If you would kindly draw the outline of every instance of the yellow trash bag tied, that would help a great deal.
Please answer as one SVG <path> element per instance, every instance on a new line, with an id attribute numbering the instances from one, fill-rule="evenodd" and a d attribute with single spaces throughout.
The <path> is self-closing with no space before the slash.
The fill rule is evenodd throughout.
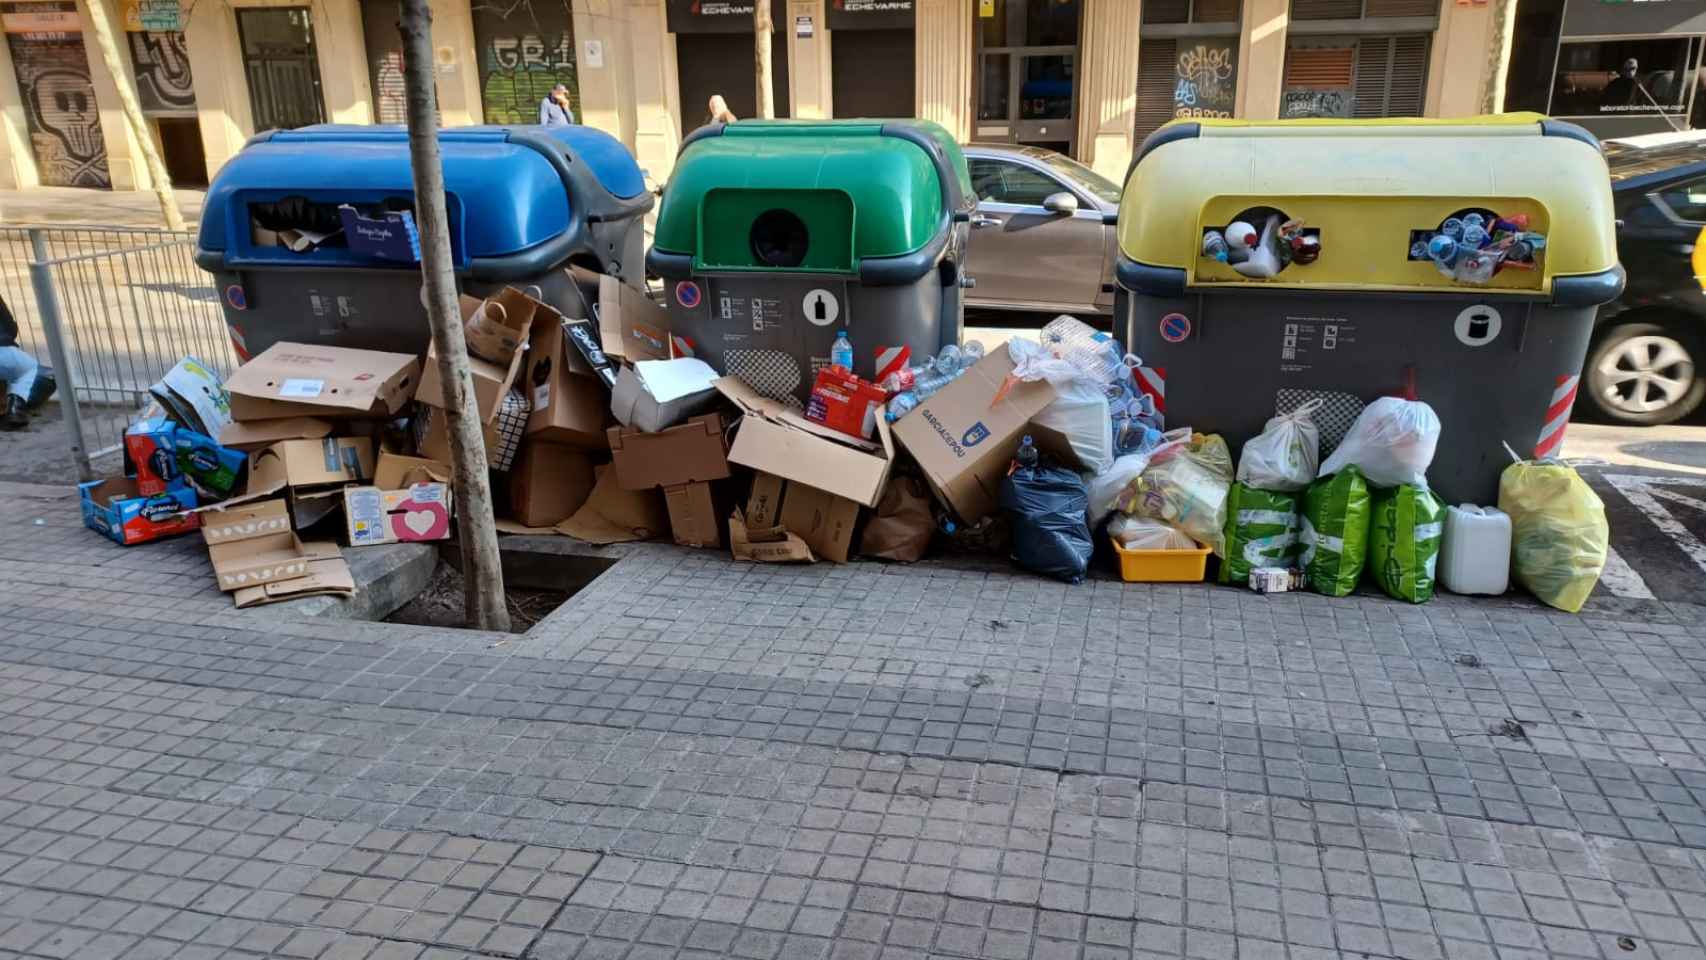
<path id="1" fill-rule="evenodd" d="M 1516 580 L 1546 604 L 1573 613 L 1578 612 L 1587 601 L 1605 565 L 1609 547 L 1609 529 L 1602 501 L 1572 467 L 1555 461 L 1519 461 L 1506 468 L 1501 475 L 1498 507 L 1509 515 L 1512 528 L 1512 571 Z"/>

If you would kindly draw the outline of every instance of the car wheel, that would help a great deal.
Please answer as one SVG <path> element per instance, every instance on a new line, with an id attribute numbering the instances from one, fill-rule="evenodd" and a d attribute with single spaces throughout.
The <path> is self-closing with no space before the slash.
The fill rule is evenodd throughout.
<path id="1" fill-rule="evenodd" d="M 1585 372 L 1589 398 L 1596 410 L 1612 422 L 1645 426 L 1671 423 L 1691 414 L 1706 396 L 1706 380 L 1697 375 L 1696 359 L 1700 352 L 1694 340 L 1670 327 L 1651 323 L 1628 323 L 1609 328 L 1598 337 L 1588 355 Z"/>

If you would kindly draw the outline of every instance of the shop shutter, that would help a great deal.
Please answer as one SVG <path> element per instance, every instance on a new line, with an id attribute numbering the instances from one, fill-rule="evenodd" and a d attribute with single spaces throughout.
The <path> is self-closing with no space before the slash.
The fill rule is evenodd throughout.
<path id="1" fill-rule="evenodd" d="M 1191 18 L 1193 23 L 1235 23 L 1239 21 L 1241 0 L 1195 0 Z"/>
<path id="2" fill-rule="evenodd" d="M 1150 133 L 1173 118 L 1176 59 L 1177 53 L 1175 40 L 1141 40 L 1139 52 L 1135 136 L 1138 144 Z"/>
<path id="3" fill-rule="evenodd" d="M 1438 17 L 1440 12 L 1440 0 L 1368 0 L 1364 17 Z"/>
<path id="4" fill-rule="evenodd" d="M 1291 47 L 1287 52 L 1283 83 L 1283 88 L 1340 89 L 1352 87 L 1355 64 L 1355 47 L 1333 48 Z"/>
<path id="5" fill-rule="evenodd" d="M 1190 14 L 1190 0 L 1146 0 L 1142 6 L 1142 22 L 1157 24 L 1176 24 L 1189 22 Z"/>
<path id="6" fill-rule="evenodd" d="M 1362 15 L 1362 0 L 1292 0 L 1290 19 L 1299 20 L 1359 19 Z"/>
<path id="7" fill-rule="evenodd" d="M 1359 40 L 1356 61 L 1356 79 L 1353 103 L 1353 117 L 1372 118 L 1420 115 L 1423 107 L 1429 40 L 1429 35 L 1405 35 L 1394 37 L 1368 37 Z"/>

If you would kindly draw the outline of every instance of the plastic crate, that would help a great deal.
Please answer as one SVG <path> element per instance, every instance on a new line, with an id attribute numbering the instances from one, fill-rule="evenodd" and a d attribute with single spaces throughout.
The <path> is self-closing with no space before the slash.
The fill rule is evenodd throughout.
<path id="1" fill-rule="evenodd" d="M 1109 538 L 1119 558 L 1122 581 L 1131 582 L 1200 582 L 1206 578 L 1207 562 L 1212 548 L 1200 545 L 1195 549 L 1127 549 L 1116 540 Z"/>

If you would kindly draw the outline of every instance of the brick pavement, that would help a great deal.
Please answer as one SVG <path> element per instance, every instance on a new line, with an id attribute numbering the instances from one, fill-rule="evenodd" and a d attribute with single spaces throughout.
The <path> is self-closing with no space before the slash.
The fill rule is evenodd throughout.
<path id="1" fill-rule="evenodd" d="M 193 540 L 123 550 L 84 530 L 62 491 L 0 484 L 0 491 L 0 956 L 1112 958 L 1116 957 L 1706 957 L 1706 647 L 1694 608 L 1600 602 L 1578 618 L 1515 600 L 1440 599 L 1428 605 L 1097 583 L 1070 589 L 989 566 L 755 568 L 664 545 L 636 551 L 525 637 L 290 619 L 229 609 Z"/>

